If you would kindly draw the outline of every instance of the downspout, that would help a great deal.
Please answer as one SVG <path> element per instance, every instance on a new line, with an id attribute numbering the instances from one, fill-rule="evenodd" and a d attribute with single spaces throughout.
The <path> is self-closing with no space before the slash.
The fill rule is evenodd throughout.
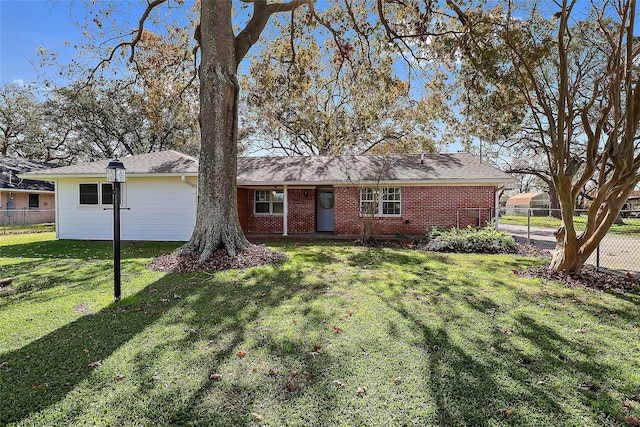
<path id="1" fill-rule="evenodd" d="M 284 185 L 283 196 L 284 196 L 283 205 L 283 236 L 287 236 L 288 234 L 288 192 L 287 185 Z"/>

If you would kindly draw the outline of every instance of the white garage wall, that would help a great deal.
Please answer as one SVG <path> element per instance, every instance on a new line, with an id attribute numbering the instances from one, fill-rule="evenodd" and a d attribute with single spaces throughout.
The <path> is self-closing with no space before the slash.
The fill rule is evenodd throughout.
<path id="1" fill-rule="evenodd" d="M 130 210 L 121 209 L 121 240 L 187 241 L 190 237 L 195 223 L 196 203 L 196 189 L 182 181 L 180 177 L 162 177 L 146 178 L 127 176 L 124 193 L 124 206 Z M 101 205 L 79 205 L 79 184 L 105 182 L 97 179 L 59 179 L 56 184 L 57 196 L 56 204 L 57 210 L 56 226 L 57 238 L 62 239 L 110 240 L 113 236 L 113 212 L 110 204 L 108 211 Z M 196 177 L 190 177 L 189 181 L 196 183 Z"/>

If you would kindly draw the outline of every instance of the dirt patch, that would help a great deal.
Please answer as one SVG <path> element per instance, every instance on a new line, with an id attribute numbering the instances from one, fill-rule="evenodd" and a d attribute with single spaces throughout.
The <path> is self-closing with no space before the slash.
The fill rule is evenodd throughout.
<path id="1" fill-rule="evenodd" d="M 91 309 L 88 303 L 85 303 L 72 307 L 72 311 L 85 315 L 95 313 L 96 311 Z"/>
<path id="2" fill-rule="evenodd" d="M 283 260 L 288 259 L 288 255 L 282 252 L 273 250 L 263 245 L 251 245 L 246 249 L 239 253 L 234 257 L 229 256 L 224 249 L 216 251 L 210 259 L 203 263 L 198 263 L 198 255 L 179 256 L 175 253 L 166 254 L 158 257 L 147 267 L 150 269 L 175 274 L 194 273 L 206 271 L 221 271 L 235 269 L 244 269 L 259 266 L 274 264 Z"/>

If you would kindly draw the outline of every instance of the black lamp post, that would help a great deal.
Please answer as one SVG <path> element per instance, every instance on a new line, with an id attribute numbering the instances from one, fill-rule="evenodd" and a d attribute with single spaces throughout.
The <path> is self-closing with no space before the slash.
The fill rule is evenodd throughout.
<path id="1" fill-rule="evenodd" d="M 117 303 L 121 298 L 120 249 L 120 215 L 121 193 L 121 183 L 126 182 L 126 170 L 122 162 L 115 158 L 108 165 L 106 171 L 106 180 L 112 183 L 113 193 L 113 203 L 114 235 L 113 240 L 114 274 L 114 298 Z"/>

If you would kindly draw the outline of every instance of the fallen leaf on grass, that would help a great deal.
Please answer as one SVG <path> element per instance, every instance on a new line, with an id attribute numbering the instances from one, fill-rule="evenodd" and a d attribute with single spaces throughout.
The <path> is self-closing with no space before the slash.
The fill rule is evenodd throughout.
<path id="1" fill-rule="evenodd" d="M 89 364 L 88 365 L 89 368 L 94 368 L 98 367 L 102 365 L 101 361 L 96 361 L 94 362 L 93 362 Z"/>
<path id="2" fill-rule="evenodd" d="M 296 390 L 296 387 L 293 383 L 289 381 L 287 381 L 285 385 L 285 389 L 289 392 L 292 392 Z"/>
<path id="3" fill-rule="evenodd" d="M 345 387 L 344 383 L 340 382 L 342 381 L 335 380 L 331 383 L 335 386 L 339 388 L 343 388 Z"/>
<path id="4" fill-rule="evenodd" d="M 512 273 L 516 275 L 519 274 L 518 270 L 514 269 L 513 268 Z"/>
<path id="5" fill-rule="evenodd" d="M 119 381 L 120 381 L 126 378 L 126 376 L 121 374 L 119 374 L 114 377 L 114 380 Z"/>
<path id="6" fill-rule="evenodd" d="M 196 335 L 198 333 L 197 330 L 193 329 L 191 329 L 188 331 L 190 335 Z"/>
<path id="7" fill-rule="evenodd" d="M 155 375 L 151 377 L 152 382 L 153 381 L 157 381 L 161 380 L 161 377 L 157 375 Z"/>
<path id="8" fill-rule="evenodd" d="M 395 380 L 395 384 L 398 385 L 400 385 L 403 381 L 404 380 L 400 377 L 397 377 Z"/>
<path id="9" fill-rule="evenodd" d="M 623 418 L 626 423 L 630 425 L 640 425 L 640 421 L 635 417 L 631 416 L 626 416 Z"/>
<path id="10" fill-rule="evenodd" d="M 32 385 L 31 383 L 31 388 L 33 389 L 36 388 L 37 388 L 41 385 L 38 383 L 33 383 Z"/>
<path id="11" fill-rule="evenodd" d="M 342 332 L 342 329 L 341 328 L 337 326 L 333 326 L 333 328 L 332 328 L 335 333 L 338 334 Z"/>
<path id="12" fill-rule="evenodd" d="M 503 414 L 507 417 L 511 417 L 513 415 L 513 411 L 511 409 L 505 408 L 501 408 L 500 407 L 499 412 Z"/>
<path id="13" fill-rule="evenodd" d="M 253 421 L 257 422 L 261 421 L 263 417 L 260 415 L 256 413 L 251 413 L 251 414 Z"/>
<path id="14" fill-rule="evenodd" d="M 169 301 L 168 299 L 162 298 L 159 300 L 161 303 L 168 303 Z"/>
<path id="15" fill-rule="evenodd" d="M 242 358 L 246 356 L 246 353 L 242 351 L 240 351 L 237 353 L 236 354 L 237 357 Z"/>
<path id="16" fill-rule="evenodd" d="M 316 357 L 317 356 L 321 354 L 319 352 L 311 351 L 312 352 L 307 353 L 315 359 Z"/>
<path id="17" fill-rule="evenodd" d="M 174 299 L 180 299 L 182 298 L 181 295 L 177 294 L 174 294 Z"/>
<path id="18" fill-rule="evenodd" d="M 513 333 L 512 331 L 506 328 L 502 328 L 500 327 L 496 329 L 498 330 L 498 332 L 505 335 L 512 335 Z"/>
<path id="19" fill-rule="evenodd" d="M 275 370 L 271 368 L 268 371 L 268 375 L 272 377 L 275 377 L 279 375 L 279 371 Z"/>
<path id="20" fill-rule="evenodd" d="M 0 368 L 5 368 L 5 367 L 9 366 L 9 363 L 5 361 L 5 362 L 0 363 Z"/>
<path id="21" fill-rule="evenodd" d="M 215 382 L 216 381 L 220 381 L 222 379 L 222 375 L 218 373 L 214 373 L 210 375 L 210 379 Z"/>
<path id="22" fill-rule="evenodd" d="M 638 402 L 637 402 L 633 400 L 627 399 L 623 401 L 623 406 L 628 409 L 634 409 L 638 406 Z"/>
<path id="23" fill-rule="evenodd" d="M 356 394 L 361 397 L 363 397 L 367 392 L 368 388 L 366 386 L 362 386 L 357 389 Z"/>
<path id="24" fill-rule="evenodd" d="M 313 351 L 316 352 L 320 352 L 321 348 L 322 347 L 318 345 L 314 345 L 313 347 Z"/>

